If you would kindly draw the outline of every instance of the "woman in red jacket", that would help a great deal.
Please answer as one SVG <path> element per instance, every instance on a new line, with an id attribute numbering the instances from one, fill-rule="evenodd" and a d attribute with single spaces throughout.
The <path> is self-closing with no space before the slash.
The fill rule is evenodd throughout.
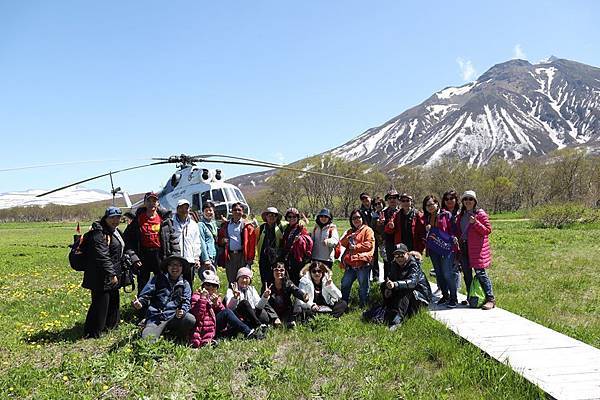
<path id="1" fill-rule="evenodd" d="M 348 304 L 351 289 L 353 282 L 358 278 L 359 284 L 359 303 L 361 308 L 367 305 L 369 290 L 370 266 L 372 262 L 374 251 L 374 233 L 372 229 L 364 223 L 360 210 L 356 209 L 350 213 L 350 224 L 351 228 L 347 230 L 340 241 L 341 245 L 346 249 L 342 258 L 342 262 L 345 269 L 341 284 L 342 299 Z"/>
<path id="2" fill-rule="evenodd" d="M 485 270 L 491 265 L 491 251 L 488 237 L 492 230 L 488 216 L 483 209 L 477 207 L 477 202 L 476 193 L 471 190 L 467 190 L 461 197 L 462 208 L 457 218 L 457 224 L 461 256 L 461 262 L 466 286 L 468 291 L 470 287 L 473 277 L 472 271 L 475 270 L 475 276 L 479 281 L 486 296 L 486 300 L 481 309 L 488 310 L 494 308 L 496 303 L 492 288 L 492 284 Z"/>

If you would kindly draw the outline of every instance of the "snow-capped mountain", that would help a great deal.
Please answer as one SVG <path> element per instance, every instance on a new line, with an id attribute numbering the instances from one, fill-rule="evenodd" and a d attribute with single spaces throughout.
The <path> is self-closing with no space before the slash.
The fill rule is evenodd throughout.
<path id="1" fill-rule="evenodd" d="M 566 146 L 587 146 L 596 149 L 600 148 L 600 69 L 572 61 L 552 57 L 535 65 L 523 60 L 512 60 L 492 67 L 474 82 L 458 87 L 448 87 L 434 94 L 422 103 L 404 112 L 380 126 L 370 129 L 346 143 L 327 152 L 349 160 L 357 160 L 375 164 L 387 171 L 406 164 L 429 165 L 445 155 L 455 155 L 471 164 L 482 165 L 498 154 L 507 159 L 519 159 L 526 156 L 543 155 Z"/>
<path id="2" fill-rule="evenodd" d="M 86 203 L 110 199 L 112 199 L 111 193 L 109 192 L 75 186 L 40 198 L 34 196 L 44 193 L 47 190 L 31 190 L 19 192 L 8 192 L 0 194 L 0 209 L 22 206 L 44 206 L 48 204 L 71 205 Z"/>

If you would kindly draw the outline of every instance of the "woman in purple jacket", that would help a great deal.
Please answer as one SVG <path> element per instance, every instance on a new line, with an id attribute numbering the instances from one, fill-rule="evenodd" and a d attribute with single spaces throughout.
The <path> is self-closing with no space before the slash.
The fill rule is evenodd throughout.
<path id="1" fill-rule="evenodd" d="M 460 246 L 461 260 L 465 283 L 468 291 L 470 287 L 473 277 L 473 270 L 475 270 L 475 276 L 479 281 L 486 296 L 486 300 L 481 309 L 488 310 L 494 308 L 496 303 L 492 288 L 492 283 L 485 270 L 491 265 L 491 251 L 489 243 L 489 235 L 492 231 L 491 225 L 488 216 L 483 209 L 477 207 L 477 202 L 476 193 L 471 190 L 467 190 L 461 197 L 462 207 L 457 219 L 457 223 Z"/>
<path id="2" fill-rule="evenodd" d="M 442 298 L 436 303 L 440 305 L 444 304 L 449 308 L 455 308 L 457 305 L 457 277 L 458 273 L 454 267 L 454 253 L 457 249 L 453 248 L 448 254 L 430 246 L 427 242 L 426 250 L 434 268 L 438 285 L 442 293 Z M 428 236 L 434 234 L 432 229 L 434 228 L 449 235 L 453 243 L 457 243 L 457 239 L 451 222 L 452 214 L 448 211 L 440 208 L 439 202 L 436 196 L 429 195 L 424 198 L 423 203 L 424 218 L 423 222 Z"/>

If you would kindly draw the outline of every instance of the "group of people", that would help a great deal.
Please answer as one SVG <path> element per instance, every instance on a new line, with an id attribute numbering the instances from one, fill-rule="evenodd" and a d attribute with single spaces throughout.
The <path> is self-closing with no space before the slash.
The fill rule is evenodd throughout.
<path id="1" fill-rule="evenodd" d="M 119 208 L 109 207 L 102 218 L 92 225 L 88 267 L 84 273 L 83 287 L 90 289 L 92 300 L 85 323 L 85 335 L 97 338 L 104 330 L 114 328 L 119 320 L 119 290 L 123 255 L 127 255 L 137 276 L 138 292 L 132 306 L 140 313 L 142 336 L 153 341 L 165 332 L 195 347 L 216 343 L 217 338 L 243 335 L 248 338 L 263 338 L 268 327 L 292 327 L 319 314 L 328 314 L 338 318 L 347 311 L 353 282 L 358 280 L 359 306 L 364 309 L 368 305 L 371 281 L 376 281 L 382 296 L 382 304 L 364 313 L 366 319 L 387 323 L 393 331 L 409 316 L 432 301 L 432 291 L 420 265 L 423 253 L 431 258 L 437 282 L 442 295 L 437 304 L 456 308 L 461 269 L 467 290 L 473 281 L 473 271 L 486 296 L 482 309 L 491 309 L 496 305 L 491 282 L 486 272 L 491 260 L 488 237 L 492 229 L 487 214 L 478 206 L 475 191 L 466 191 L 459 199 L 455 190 L 444 193 L 441 203 L 435 195 L 425 196 L 422 211 L 417 210 L 410 195 L 391 190 L 382 199 L 363 192 L 360 196 L 361 205 L 349 214 L 350 227 L 340 235 L 331 212 L 326 207 L 316 215 L 313 229 L 309 231 L 309 220 L 294 207 L 282 214 L 274 207 L 268 207 L 261 215 L 263 223 L 246 220 L 242 203 L 232 204 L 229 220 L 216 221 L 214 204 L 207 202 L 202 205 L 201 215 L 191 210 L 189 200 L 179 200 L 175 214 L 160 208 L 157 194 L 149 192 L 122 234 L 118 228 L 122 215 Z M 333 280 L 332 269 L 337 259 L 343 272 L 339 290 Z M 228 287 L 223 298 L 220 293 L 221 283 L 216 267 L 224 268 Z M 252 267 L 256 260 L 258 266 L 259 290 Z M 193 291 L 195 274 L 202 281 Z M 378 259 L 381 254 L 384 267 L 381 275 Z"/>

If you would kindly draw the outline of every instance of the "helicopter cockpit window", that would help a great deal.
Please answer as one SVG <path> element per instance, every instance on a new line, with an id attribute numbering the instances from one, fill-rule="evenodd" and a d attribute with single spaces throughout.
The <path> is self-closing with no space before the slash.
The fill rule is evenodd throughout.
<path id="1" fill-rule="evenodd" d="M 212 198 L 213 202 L 225 202 L 225 199 L 223 191 L 220 189 L 214 189 L 210 192 L 212 192 Z"/>
<path id="2" fill-rule="evenodd" d="M 244 202 L 245 204 L 245 198 L 244 198 L 242 193 L 241 192 L 238 188 L 235 188 L 234 191 L 237 196 L 238 201 Z"/>
<path id="3" fill-rule="evenodd" d="M 209 201 L 211 201 L 210 192 L 211 191 L 206 191 L 201 193 L 201 199 L 203 204 Z"/>

